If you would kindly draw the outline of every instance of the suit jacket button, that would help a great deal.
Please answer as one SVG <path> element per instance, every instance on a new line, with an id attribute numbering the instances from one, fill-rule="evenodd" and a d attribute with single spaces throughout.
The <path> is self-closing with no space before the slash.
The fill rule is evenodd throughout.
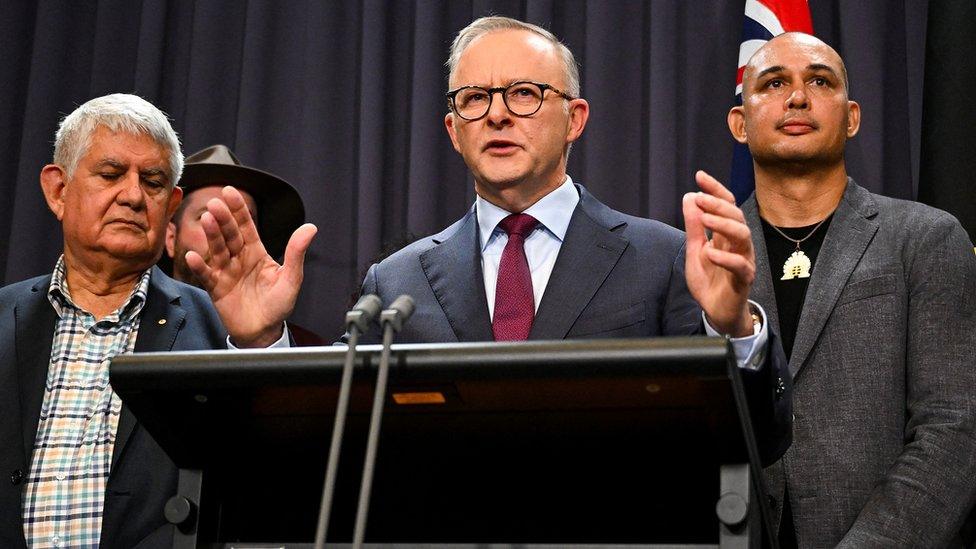
<path id="1" fill-rule="evenodd" d="M 10 476 L 10 480 L 12 485 L 18 485 L 23 481 L 25 476 L 24 472 L 20 469 L 15 469 L 17 470 L 12 471 Z"/>

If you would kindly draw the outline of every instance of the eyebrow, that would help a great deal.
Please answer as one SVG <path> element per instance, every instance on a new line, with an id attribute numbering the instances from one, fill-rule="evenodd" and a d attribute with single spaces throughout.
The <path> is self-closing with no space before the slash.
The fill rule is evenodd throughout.
<path id="1" fill-rule="evenodd" d="M 840 77 L 839 76 L 836 71 L 830 66 L 825 64 L 816 63 L 808 65 L 808 70 L 821 71 L 825 71 L 830 73 L 836 77 Z"/>
<path id="2" fill-rule="evenodd" d="M 522 82 L 535 82 L 537 81 L 530 78 L 524 77 L 518 77 L 505 80 L 503 84 L 496 88 L 502 88 L 507 87 L 515 83 Z M 485 89 L 493 88 L 490 84 L 484 85 L 480 84 L 465 84 L 467 85 L 458 86 L 458 88 L 465 87 L 477 87 Z"/>
<path id="3" fill-rule="evenodd" d="M 168 174 L 164 169 L 160 168 L 146 168 L 148 169 L 143 169 L 139 171 L 140 175 L 149 176 L 161 175 L 168 178 Z"/>
<path id="4" fill-rule="evenodd" d="M 106 158 L 101 160 L 94 165 L 96 169 L 105 167 L 109 167 L 117 169 L 123 169 L 128 168 L 126 164 L 118 160 L 110 158 Z"/>

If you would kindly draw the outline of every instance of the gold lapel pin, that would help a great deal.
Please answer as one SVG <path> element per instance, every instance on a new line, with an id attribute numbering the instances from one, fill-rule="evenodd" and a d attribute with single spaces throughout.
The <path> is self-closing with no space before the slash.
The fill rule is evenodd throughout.
<path id="1" fill-rule="evenodd" d="M 159 325 L 165 325 L 167 321 L 166 320 L 164 317 L 163 319 L 159 319 L 158 322 Z"/>

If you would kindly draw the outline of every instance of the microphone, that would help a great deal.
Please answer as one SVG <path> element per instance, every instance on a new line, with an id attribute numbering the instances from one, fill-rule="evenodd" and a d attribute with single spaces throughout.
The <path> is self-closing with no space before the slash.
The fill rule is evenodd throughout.
<path id="1" fill-rule="evenodd" d="M 383 346 L 378 370 L 369 430 L 367 448 L 365 456 L 354 531 L 353 549 L 361 549 L 363 544 L 377 450 L 378 440 L 384 405 L 393 335 L 401 331 L 405 323 L 415 311 L 415 300 L 408 295 L 401 295 L 394 300 L 387 309 L 383 310 L 380 315 L 380 323 L 383 328 Z"/>
<path id="2" fill-rule="evenodd" d="M 351 330 L 355 326 L 359 333 L 365 333 L 368 329 L 369 323 L 379 314 L 382 307 L 382 303 L 379 297 L 374 294 L 369 294 L 360 298 L 356 304 L 346 315 L 345 321 L 347 330 Z"/>
<path id="3" fill-rule="evenodd" d="M 415 301 L 410 295 L 401 295 L 394 300 L 387 309 L 382 311 L 380 318 L 380 322 L 385 328 L 389 326 L 393 332 L 399 333 L 407 319 L 412 315 L 415 309 Z"/>
<path id="4" fill-rule="evenodd" d="M 348 347 L 343 368 L 340 389 L 338 398 L 325 479 L 315 539 L 315 548 L 320 549 L 324 547 L 330 518 L 332 501 L 334 495 L 337 470 L 350 394 L 353 369 L 359 335 L 368 331 L 369 324 L 377 317 L 382 307 L 381 298 L 372 294 L 361 297 L 352 309 L 346 313 L 345 322 L 348 335 Z"/>

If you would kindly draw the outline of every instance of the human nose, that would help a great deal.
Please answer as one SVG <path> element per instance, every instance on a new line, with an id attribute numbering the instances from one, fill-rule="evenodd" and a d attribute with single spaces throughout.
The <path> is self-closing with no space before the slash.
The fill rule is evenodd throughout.
<path id="1" fill-rule="evenodd" d="M 809 100 L 806 94 L 803 86 L 796 86 L 787 98 L 786 106 L 787 110 L 800 109 L 806 109 L 809 105 Z"/>
<path id="2" fill-rule="evenodd" d="M 116 196 L 116 202 L 122 205 L 125 205 L 137 210 L 142 208 L 145 203 L 145 197 L 141 183 L 140 176 L 137 172 L 129 172 L 120 178 L 119 184 L 122 185 Z"/>
<path id="3" fill-rule="evenodd" d="M 485 118 L 490 126 L 500 126 L 512 123 L 511 114 L 504 100 L 505 90 L 493 90 L 489 92 L 492 98 Z M 499 95 L 495 100 L 495 93 Z"/>

